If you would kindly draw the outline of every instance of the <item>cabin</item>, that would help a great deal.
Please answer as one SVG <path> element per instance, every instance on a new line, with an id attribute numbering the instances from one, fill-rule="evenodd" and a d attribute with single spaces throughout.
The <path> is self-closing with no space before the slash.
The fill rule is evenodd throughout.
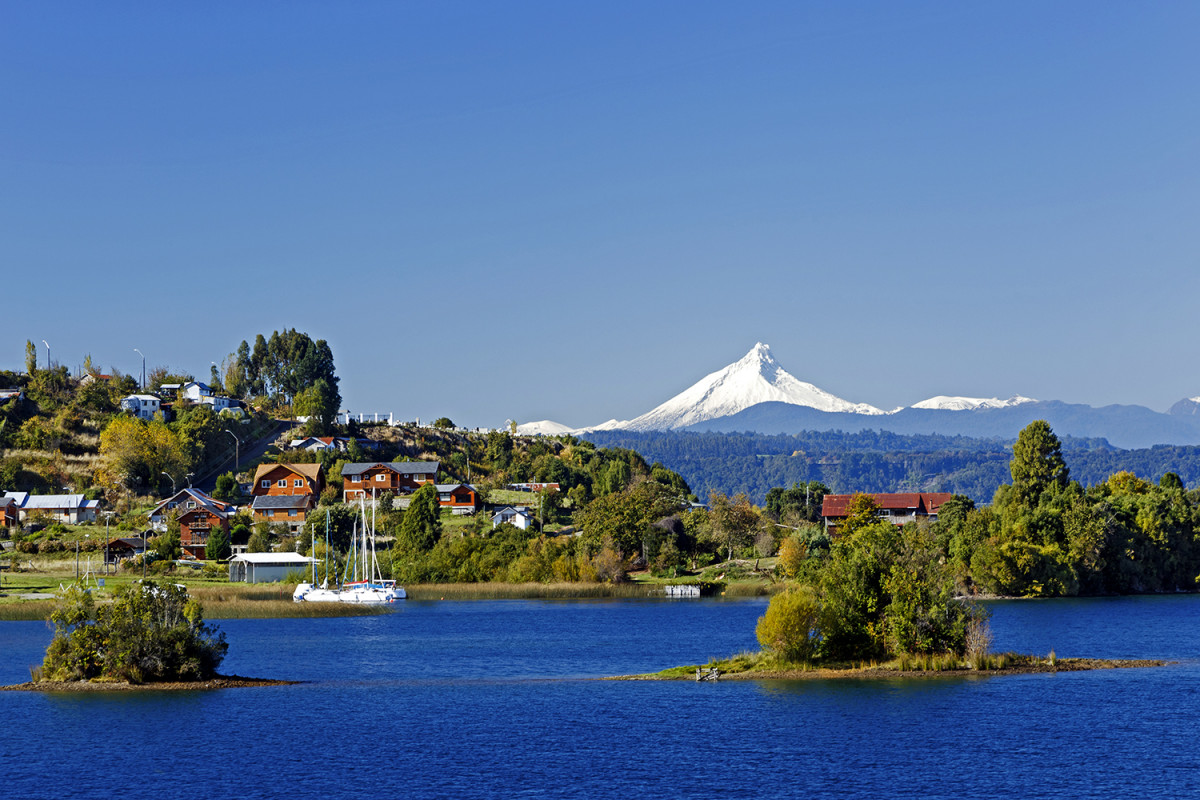
<path id="1" fill-rule="evenodd" d="M 5 496 L 0 498 L 0 527 L 14 527 L 18 526 L 20 521 L 19 508 L 14 497 Z"/>
<path id="2" fill-rule="evenodd" d="M 293 552 L 282 552 L 278 553 L 243 553 L 235 555 L 229 560 L 229 581 L 234 582 L 260 583 L 285 581 L 290 573 L 311 570 L 316 559 Z"/>
<path id="3" fill-rule="evenodd" d="M 141 537 L 122 537 L 109 540 L 106 550 L 107 564 L 116 564 L 142 554 L 146 549 L 146 540 Z"/>
<path id="4" fill-rule="evenodd" d="M 344 484 L 343 496 L 346 502 L 377 497 L 389 491 L 397 495 L 409 495 L 424 484 L 434 484 L 441 462 L 386 462 L 352 463 L 344 465 L 341 472 Z"/>
<path id="5" fill-rule="evenodd" d="M 954 495 L 950 493 L 863 493 L 872 498 L 876 506 L 876 516 L 898 526 L 920 519 L 936 521 L 938 509 Z M 834 534 L 838 526 L 848 515 L 848 507 L 855 494 L 828 494 L 823 497 L 822 517 L 826 530 Z"/>
<path id="6" fill-rule="evenodd" d="M 474 487 L 468 484 L 457 483 L 455 484 L 436 484 L 435 487 L 438 493 L 440 507 L 449 509 L 453 515 L 474 515 L 482 506 L 482 501 L 478 492 Z"/>
<path id="7" fill-rule="evenodd" d="M 287 524 L 290 531 L 295 532 L 302 528 L 309 512 L 318 504 L 320 495 L 325 486 L 324 469 L 321 464 L 268 464 L 258 465 L 251 486 L 253 500 L 251 506 L 253 516 L 256 521 L 276 522 Z"/>
<path id="8" fill-rule="evenodd" d="M 151 511 L 149 516 L 152 528 L 165 533 L 170 515 L 176 515 L 180 525 L 180 541 L 185 557 L 204 559 L 208 536 L 215 527 L 229 532 L 229 518 L 235 509 L 231 504 L 216 500 L 202 491 L 189 487 L 178 492 Z"/>
<path id="9" fill-rule="evenodd" d="M 535 515 L 524 507 L 505 506 L 495 511 L 492 516 L 492 528 L 504 523 L 508 523 L 522 530 L 529 530 L 535 525 Z"/>

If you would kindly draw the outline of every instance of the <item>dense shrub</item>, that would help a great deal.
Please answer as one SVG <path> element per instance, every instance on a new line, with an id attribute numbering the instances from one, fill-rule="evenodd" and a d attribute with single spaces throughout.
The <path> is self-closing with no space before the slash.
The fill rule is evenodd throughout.
<path id="1" fill-rule="evenodd" d="M 756 636 L 763 649 L 773 653 L 790 662 L 806 663 L 812 660 L 816 654 L 820 638 L 819 626 L 820 604 L 815 593 L 807 587 L 793 587 L 772 598 L 765 613 L 756 626 Z"/>
<path id="2" fill-rule="evenodd" d="M 127 585 L 119 589 L 111 605 L 97 608 L 90 593 L 75 584 L 63 592 L 51 617 L 55 633 L 42 665 L 41 677 L 47 680 L 70 681 L 102 677 L 134 683 L 186 680 L 205 680 L 214 676 L 227 651 L 224 634 L 203 623 L 201 604 L 187 597 L 186 589 L 169 584 L 161 585 L 148 582 Z"/>

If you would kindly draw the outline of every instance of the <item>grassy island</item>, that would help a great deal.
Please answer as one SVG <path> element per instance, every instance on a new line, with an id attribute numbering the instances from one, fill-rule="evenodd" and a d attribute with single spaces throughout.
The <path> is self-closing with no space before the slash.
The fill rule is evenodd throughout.
<path id="1" fill-rule="evenodd" d="M 1108 659 L 1043 657 L 1010 653 L 991 656 L 980 668 L 963 660 L 898 658 L 885 662 L 802 664 L 784 661 L 763 653 L 745 653 L 725 659 L 711 661 L 707 664 L 675 667 L 653 673 L 615 677 L 610 680 L 790 680 L 847 678 L 876 679 L 944 676 L 982 676 L 1064 672 L 1124 668 L 1139 668 L 1163 666 L 1168 662 L 1157 660 L 1118 660 Z"/>

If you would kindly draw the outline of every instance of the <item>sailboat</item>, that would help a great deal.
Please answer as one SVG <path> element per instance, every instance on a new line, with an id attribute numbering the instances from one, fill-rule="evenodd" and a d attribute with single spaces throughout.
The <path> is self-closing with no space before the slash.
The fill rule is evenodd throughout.
<path id="1" fill-rule="evenodd" d="M 313 582 L 299 584 L 293 594 L 293 600 L 297 602 L 335 602 L 369 604 L 384 604 L 406 599 L 406 591 L 393 580 L 382 580 L 375 552 L 374 506 L 372 512 L 372 523 L 368 528 L 364 502 L 360 501 L 362 523 L 361 546 L 357 521 L 352 538 L 352 549 L 340 587 L 332 590 L 328 585 L 328 564 L 326 564 L 326 579 L 322 585 L 317 586 L 317 561 L 313 560 Z M 329 514 L 327 510 L 326 529 L 326 560 L 329 552 L 328 541 Z M 313 545 L 315 550 L 315 531 Z"/>

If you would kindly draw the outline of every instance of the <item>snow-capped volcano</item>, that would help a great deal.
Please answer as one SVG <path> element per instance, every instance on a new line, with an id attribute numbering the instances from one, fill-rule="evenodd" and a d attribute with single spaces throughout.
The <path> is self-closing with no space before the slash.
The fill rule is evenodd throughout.
<path id="1" fill-rule="evenodd" d="M 990 409 L 1005 408 L 1038 401 L 1031 398 L 1016 395 L 1006 400 L 995 398 L 977 398 L 953 396 L 936 396 L 910 406 L 915 409 L 964 411 L 965 410 Z"/>
<path id="2" fill-rule="evenodd" d="M 792 376 L 774 360 L 767 345 L 758 342 L 741 360 L 705 377 L 681 393 L 643 415 L 622 426 L 631 430 L 665 430 L 683 427 L 707 420 L 728 416 L 760 403 L 779 402 L 808 407 L 823 411 L 879 415 L 886 412 L 869 405 L 851 403 Z"/>

